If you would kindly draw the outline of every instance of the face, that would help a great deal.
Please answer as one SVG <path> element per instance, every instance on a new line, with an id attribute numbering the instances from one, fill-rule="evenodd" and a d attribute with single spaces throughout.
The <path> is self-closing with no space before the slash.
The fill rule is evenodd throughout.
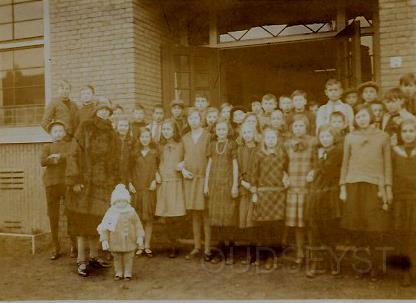
<path id="1" fill-rule="evenodd" d="M 409 84 L 404 84 L 400 85 L 400 89 L 401 89 L 403 93 L 410 97 L 412 97 L 416 92 L 416 83 L 407 83 Z"/>
<path id="2" fill-rule="evenodd" d="M 344 129 L 345 125 L 345 121 L 344 121 L 343 117 L 336 115 L 332 116 L 331 116 L 330 120 L 330 124 L 332 128 L 339 129 Z"/>
<path id="3" fill-rule="evenodd" d="M 284 97 L 279 100 L 279 106 L 282 111 L 286 113 L 288 113 L 292 110 L 293 104 L 291 99 L 287 97 Z"/>
<path id="4" fill-rule="evenodd" d="M 174 135 L 174 129 L 171 123 L 164 123 L 161 130 L 162 132 L 162 136 L 167 140 L 171 139 Z"/>
<path id="5" fill-rule="evenodd" d="M 254 129 L 257 127 L 257 118 L 253 115 L 251 115 L 247 117 L 244 123 L 248 125 Z"/>
<path id="6" fill-rule="evenodd" d="M 398 100 L 388 99 L 390 100 L 385 100 L 385 102 L 384 103 L 386 108 L 389 113 L 396 113 L 400 111 L 403 104 L 404 100 Z"/>
<path id="7" fill-rule="evenodd" d="M 151 133 L 148 131 L 144 131 L 142 132 L 141 133 L 139 139 L 141 144 L 143 145 L 141 146 L 148 146 L 150 144 L 151 140 Z"/>
<path id="8" fill-rule="evenodd" d="M 276 147 L 278 139 L 277 138 L 277 134 L 274 132 L 269 130 L 264 133 L 264 143 L 266 147 L 267 148 L 271 149 Z"/>
<path id="9" fill-rule="evenodd" d="M 292 125 L 292 131 L 295 136 L 298 137 L 305 135 L 307 131 L 306 126 L 304 121 L 300 120 L 296 120 Z"/>
<path id="10" fill-rule="evenodd" d="M 206 118 L 207 125 L 210 126 L 214 125 L 217 121 L 218 119 L 218 112 L 214 111 L 211 111 L 207 113 Z"/>
<path id="11" fill-rule="evenodd" d="M 117 209 L 124 209 L 128 206 L 129 202 L 125 200 L 119 200 L 114 203 L 116 204 L 114 204 Z"/>
<path id="12" fill-rule="evenodd" d="M 109 118 L 111 114 L 110 110 L 107 108 L 102 108 L 98 110 L 97 109 L 96 116 L 102 119 L 104 119 L 104 120 Z"/>
<path id="13" fill-rule="evenodd" d="M 135 109 L 132 114 L 133 119 L 136 121 L 144 121 L 144 119 L 145 115 L 143 110 L 139 109 Z"/>
<path id="14" fill-rule="evenodd" d="M 68 98 L 70 93 L 70 86 L 69 84 L 65 82 L 61 82 L 59 86 L 58 91 L 59 96 L 64 98 Z"/>
<path id="15" fill-rule="evenodd" d="M 373 87 L 365 87 L 362 92 L 362 96 L 363 100 L 367 103 L 371 103 L 372 102 L 378 98 L 378 94 L 376 89 Z"/>
<path id="16" fill-rule="evenodd" d="M 280 128 L 284 123 L 283 115 L 281 111 L 273 111 L 271 115 L 271 126 L 274 128 Z"/>
<path id="17" fill-rule="evenodd" d="M 153 112 L 152 117 L 153 121 L 154 121 L 159 123 L 163 121 L 164 117 L 164 110 L 161 108 L 155 108 Z"/>
<path id="18" fill-rule="evenodd" d="M 275 101 L 271 99 L 266 99 L 262 101 L 262 107 L 265 113 L 271 113 L 274 109 L 275 111 L 276 105 L 276 101 Z"/>
<path id="19" fill-rule="evenodd" d="M 196 129 L 200 127 L 200 116 L 197 112 L 193 112 L 193 113 L 189 115 L 187 120 L 189 125 L 192 129 Z"/>
<path id="20" fill-rule="evenodd" d="M 81 90 L 80 95 L 81 102 L 85 103 L 86 102 L 90 102 L 93 98 L 93 91 L 89 88 L 85 88 Z"/>
<path id="21" fill-rule="evenodd" d="M 359 128 L 364 128 L 364 129 L 369 127 L 371 119 L 369 112 L 366 110 L 362 110 L 358 112 L 357 112 L 355 116 L 355 120 Z"/>
<path id="22" fill-rule="evenodd" d="M 316 104 L 312 105 L 309 107 L 309 109 L 310 111 L 316 115 L 318 111 L 319 106 Z"/>
<path id="23" fill-rule="evenodd" d="M 57 124 L 53 126 L 52 127 L 50 133 L 53 140 L 54 141 L 59 141 L 63 139 L 65 137 L 66 133 L 64 127 L 61 125 Z"/>
<path id="24" fill-rule="evenodd" d="M 218 123 L 216 126 L 216 133 L 218 140 L 225 140 L 227 138 L 228 132 L 228 125 L 225 123 Z"/>
<path id="25" fill-rule="evenodd" d="M 173 107 L 172 105 L 171 111 L 173 118 L 177 119 L 181 118 L 183 114 L 183 110 L 182 106 L 178 105 L 174 105 Z"/>
<path id="26" fill-rule="evenodd" d="M 407 124 L 402 127 L 401 134 L 402 139 L 405 144 L 410 144 L 415 142 L 416 140 L 416 127 L 415 125 Z"/>
<path id="27" fill-rule="evenodd" d="M 233 113 L 233 122 L 237 124 L 242 124 L 243 121 L 245 117 L 245 113 L 243 111 L 239 110 L 238 110 Z"/>
<path id="28" fill-rule="evenodd" d="M 202 97 L 197 97 L 195 100 L 195 107 L 199 110 L 203 110 L 207 108 L 208 106 L 208 102 L 206 98 Z"/>
<path id="29" fill-rule="evenodd" d="M 119 120 L 117 126 L 117 130 L 119 134 L 123 136 L 127 135 L 127 134 L 129 130 L 129 122 L 126 120 Z"/>
<path id="30" fill-rule="evenodd" d="M 325 92 L 325 93 L 329 100 L 334 101 L 335 101 L 339 100 L 341 96 L 343 91 L 340 85 L 338 84 L 334 84 L 326 87 Z"/>
<path id="31" fill-rule="evenodd" d="M 221 117 L 223 117 L 225 119 L 229 120 L 230 118 L 231 107 L 229 106 L 225 106 L 221 111 Z"/>
<path id="32" fill-rule="evenodd" d="M 358 102 L 358 94 L 354 92 L 350 93 L 345 97 L 345 102 L 351 106 L 354 107 Z"/>
<path id="33" fill-rule="evenodd" d="M 380 104 L 371 104 L 371 109 L 374 115 L 374 118 L 375 122 L 381 122 L 384 112 L 383 106 Z"/>
<path id="34" fill-rule="evenodd" d="M 251 103 L 252 112 L 256 113 L 257 114 L 261 113 L 262 111 L 262 106 L 260 102 L 256 101 Z"/>
<path id="35" fill-rule="evenodd" d="M 293 97 L 293 105 L 296 110 L 303 110 L 305 107 L 307 102 L 305 97 L 300 95 Z"/>
<path id="36" fill-rule="evenodd" d="M 328 130 L 326 131 L 324 131 L 319 134 L 319 140 L 323 147 L 327 148 L 328 147 L 332 146 L 334 142 L 334 138 L 330 131 Z"/>
<path id="37" fill-rule="evenodd" d="M 242 137 L 245 142 L 252 142 L 254 139 L 255 133 L 254 128 L 250 127 L 248 124 L 244 124 L 243 128 L 241 129 L 241 133 Z"/>

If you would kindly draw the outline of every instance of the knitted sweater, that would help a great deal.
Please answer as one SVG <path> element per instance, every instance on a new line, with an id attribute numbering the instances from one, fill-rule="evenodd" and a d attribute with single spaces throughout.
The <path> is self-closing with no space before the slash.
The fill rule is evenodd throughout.
<path id="1" fill-rule="evenodd" d="M 341 170 L 340 184 L 364 182 L 381 186 L 392 185 L 392 172 L 391 153 L 389 137 L 386 133 L 378 129 L 373 128 L 369 128 L 365 130 L 357 130 L 350 133 L 345 137 L 344 146 L 344 152 Z"/>

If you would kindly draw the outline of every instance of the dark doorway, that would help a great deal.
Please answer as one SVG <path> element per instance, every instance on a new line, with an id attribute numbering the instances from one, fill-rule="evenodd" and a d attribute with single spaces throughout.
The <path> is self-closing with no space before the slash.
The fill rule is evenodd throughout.
<path id="1" fill-rule="evenodd" d="M 259 98 L 268 92 L 279 96 L 284 94 L 289 95 L 296 89 L 301 89 L 307 92 L 309 101 L 313 100 L 321 103 L 325 101 L 324 86 L 327 79 L 337 76 L 337 40 L 327 40 L 295 43 L 279 45 L 272 45 L 225 50 L 221 50 L 221 64 L 224 69 L 224 79 L 225 90 L 224 94 L 231 103 L 248 105 L 256 96 Z"/>

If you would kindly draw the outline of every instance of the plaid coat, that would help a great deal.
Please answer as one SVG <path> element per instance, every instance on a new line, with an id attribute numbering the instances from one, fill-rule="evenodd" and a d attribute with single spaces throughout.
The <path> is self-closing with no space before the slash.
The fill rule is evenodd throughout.
<path id="1" fill-rule="evenodd" d="M 285 191 L 282 180 L 285 171 L 287 167 L 287 155 L 285 149 L 280 146 L 277 149 L 276 153 L 269 154 L 263 150 L 258 151 L 254 157 L 253 165 L 251 165 L 250 174 L 250 185 L 257 187 L 258 200 L 254 207 L 253 216 L 253 221 L 272 221 L 281 220 L 284 218 L 285 208 Z"/>

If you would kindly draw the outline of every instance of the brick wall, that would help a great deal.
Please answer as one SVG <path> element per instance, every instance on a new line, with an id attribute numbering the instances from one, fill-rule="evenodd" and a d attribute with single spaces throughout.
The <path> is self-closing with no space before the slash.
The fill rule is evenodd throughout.
<path id="1" fill-rule="evenodd" d="M 412 0 L 379 0 L 380 32 L 381 77 L 381 84 L 384 91 L 398 85 L 398 80 L 402 74 L 410 72 L 416 72 L 416 1 Z M 390 57 L 402 57 L 402 67 L 392 68 L 390 65 Z"/>
<path id="2" fill-rule="evenodd" d="M 135 53 L 135 89 L 138 102 L 147 108 L 151 108 L 152 104 L 162 103 L 162 95 L 161 50 L 162 44 L 171 40 L 173 35 L 168 23 L 163 14 L 163 10 L 158 1 L 148 0 L 136 0 L 134 3 L 134 27 Z"/>
<path id="3" fill-rule="evenodd" d="M 60 79 L 67 79 L 73 86 L 72 96 L 76 101 L 79 97 L 79 90 L 83 85 L 90 84 L 95 85 L 97 95 L 106 95 L 116 103 L 125 104 L 133 102 L 135 98 L 135 81 L 133 17 L 133 0 L 52 0 L 50 4 L 50 36 L 52 83 L 52 96 L 56 96 L 57 84 Z"/>

